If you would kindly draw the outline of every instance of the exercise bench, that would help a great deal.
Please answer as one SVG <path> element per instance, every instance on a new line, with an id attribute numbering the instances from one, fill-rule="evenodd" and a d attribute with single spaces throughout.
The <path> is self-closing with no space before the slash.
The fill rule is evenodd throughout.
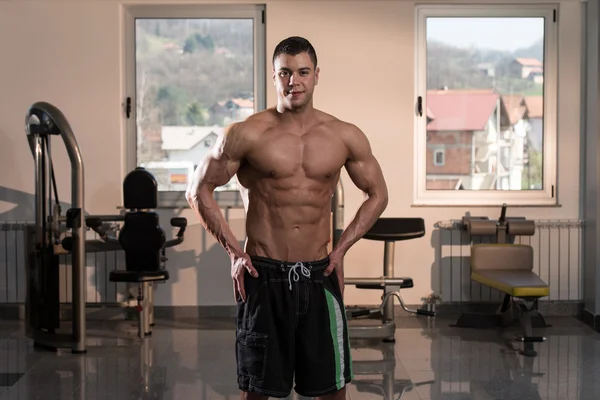
<path id="1" fill-rule="evenodd" d="M 524 346 L 521 353 L 526 356 L 536 356 L 537 354 L 533 347 L 534 343 L 546 341 L 544 336 L 534 336 L 533 328 L 550 327 L 538 310 L 538 300 L 549 295 L 549 287 L 533 270 L 533 248 L 529 245 L 513 243 L 515 236 L 531 236 L 535 234 L 535 222 L 521 218 L 506 218 L 506 205 L 503 205 L 501 216 L 498 221 L 479 218 L 463 217 L 463 227 L 470 236 L 497 236 L 497 243 L 472 244 L 470 262 L 471 280 L 488 287 L 495 289 L 504 294 L 504 299 L 496 314 L 480 314 L 470 313 L 462 315 L 455 326 L 476 328 L 491 327 L 507 327 L 518 321 L 522 330 L 522 334 L 517 336 L 516 340 L 523 342 Z"/>

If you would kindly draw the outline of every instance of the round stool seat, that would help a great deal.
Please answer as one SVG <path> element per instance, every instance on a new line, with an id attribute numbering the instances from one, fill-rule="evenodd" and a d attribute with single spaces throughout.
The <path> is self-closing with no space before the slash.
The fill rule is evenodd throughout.
<path id="1" fill-rule="evenodd" d="M 365 239 L 383 241 L 395 241 L 408 240 L 422 237 L 426 234 L 425 229 L 424 219 L 420 218 L 379 218 L 373 226 L 363 237 Z"/>

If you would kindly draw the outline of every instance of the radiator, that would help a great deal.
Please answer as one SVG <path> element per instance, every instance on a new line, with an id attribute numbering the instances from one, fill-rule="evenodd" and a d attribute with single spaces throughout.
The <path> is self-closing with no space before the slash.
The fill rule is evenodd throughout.
<path id="1" fill-rule="evenodd" d="M 1 221 L 0 226 L 0 304 L 25 303 L 25 227 L 29 222 L 9 222 Z M 128 296 L 127 284 L 109 282 L 108 277 L 110 271 L 117 269 L 125 269 L 125 257 L 123 251 L 109 251 L 105 252 L 91 253 L 86 254 L 87 286 L 87 304 L 111 304 L 125 302 Z M 71 255 L 60 255 L 60 303 L 68 303 L 72 302 L 72 282 Z M 87 230 L 87 239 L 98 239 L 97 233 Z"/>
<path id="2" fill-rule="evenodd" d="M 534 249 L 534 270 L 550 287 L 550 295 L 543 300 L 583 300 L 582 249 L 582 222 L 578 220 L 537 220 L 536 225 L 536 235 L 529 237 L 517 237 L 515 242 L 531 245 Z M 502 298 L 501 293 L 471 281 L 469 264 L 470 246 L 468 235 L 462 231 L 458 222 L 440 222 L 437 229 L 433 232 L 436 254 L 435 268 L 432 272 L 432 282 L 437 282 L 437 290 L 443 303 L 452 302 L 498 301 Z M 25 253 L 24 238 L 26 222 L 0 222 L 0 304 L 25 303 Z M 108 274 L 115 269 L 125 269 L 125 259 L 123 250 L 87 254 L 87 302 L 101 304 L 119 303 L 127 300 L 128 292 L 126 283 L 113 283 L 108 281 Z M 60 256 L 60 301 L 66 303 L 72 302 L 70 255 Z M 493 243 L 494 237 L 475 237 L 473 243 Z M 88 239 L 98 239 L 94 231 L 87 231 Z"/>
<path id="3" fill-rule="evenodd" d="M 529 244 L 534 248 L 534 270 L 550 287 L 550 295 L 542 300 L 583 300 L 583 235 L 583 222 L 579 220 L 536 220 L 536 230 L 534 236 L 517 236 L 514 243 Z M 433 238 L 436 244 L 436 267 L 434 271 L 433 282 L 437 281 L 437 289 L 443 303 L 452 302 L 461 302 L 496 301 L 504 296 L 498 291 L 484 286 L 470 280 L 470 243 L 495 243 L 496 237 L 473 237 L 471 241 L 468 234 L 461 229 L 460 221 L 451 221 L 437 223 L 437 238 Z"/>

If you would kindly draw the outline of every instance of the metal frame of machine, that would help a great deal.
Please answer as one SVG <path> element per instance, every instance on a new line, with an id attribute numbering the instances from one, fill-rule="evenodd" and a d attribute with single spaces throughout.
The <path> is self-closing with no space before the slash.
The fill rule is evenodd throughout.
<path id="1" fill-rule="evenodd" d="M 64 114 L 56 107 L 46 102 L 36 102 L 28 109 L 25 121 L 27 137 L 33 155 L 35 166 L 35 222 L 26 226 L 26 283 L 27 291 L 25 307 L 26 335 L 33 340 L 35 346 L 51 348 L 71 348 L 73 353 L 85 353 L 87 336 L 86 317 L 86 297 L 87 279 L 85 259 L 88 252 L 100 252 L 123 249 L 120 241 L 110 235 L 105 223 L 125 221 L 126 215 L 85 215 L 84 190 L 84 165 L 80 149 L 72 129 Z M 59 200 L 51 154 L 51 139 L 53 135 L 62 137 L 71 165 L 71 206 L 63 216 Z M 72 329 L 71 333 L 57 332 L 60 327 L 60 311 L 58 275 L 59 263 L 58 257 L 62 254 L 71 254 L 72 282 L 72 307 L 71 311 Z M 154 322 L 152 285 L 157 279 L 141 277 L 134 282 L 139 285 L 138 302 L 138 336 L 142 338 L 150 334 Z M 164 268 L 164 249 L 182 243 L 186 223 L 185 218 L 171 218 L 171 225 L 179 227 L 179 231 L 174 239 L 165 241 L 161 249 L 163 255 L 160 268 Z M 86 231 L 89 227 L 99 235 L 100 240 L 86 240 Z M 118 281 L 118 277 L 111 276 L 111 281 Z"/>
<path id="2" fill-rule="evenodd" d="M 28 335 L 35 341 L 55 344 L 61 347 L 71 346 L 74 353 L 86 353 L 86 320 L 85 316 L 86 292 L 85 256 L 86 252 L 84 210 L 84 165 L 79 146 L 69 123 L 61 111 L 51 104 L 44 102 L 37 102 L 28 109 L 25 121 L 27 137 L 33 155 L 35 166 L 35 226 L 28 226 L 27 245 L 27 283 L 28 291 L 26 305 Z M 58 257 L 54 247 L 61 234 L 64 222 L 71 232 L 72 286 L 73 299 L 72 304 L 72 335 L 55 335 L 54 330 L 59 327 L 58 286 L 44 285 L 45 280 L 38 273 L 58 275 Z M 51 157 L 51 135 L 60 135 L 63 141 L 71 163 L 71 207 L 64 217 L 61 213 Z M 45 321 L 35 320 L 34 313 L 42 314 L 33 308 L 36 304 L 35 297 L 45 306 Z M 52 206 L 49 182 L 52 182 L 56 203 Z M 36 268 L 37 263 L 42 264 Z"/>

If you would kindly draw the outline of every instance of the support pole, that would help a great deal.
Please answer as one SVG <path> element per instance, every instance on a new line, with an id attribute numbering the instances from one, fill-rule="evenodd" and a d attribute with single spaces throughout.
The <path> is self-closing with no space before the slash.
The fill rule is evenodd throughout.
<path id="1" fill-rule="evenodd" d="M 337 245 L 342 234 L 344 229 L 344 194 L 342 182 L 340 177 L 336 186 L 334 193 L 332 202 L 333 224 L 332 240 L 333 248 Z"/>

